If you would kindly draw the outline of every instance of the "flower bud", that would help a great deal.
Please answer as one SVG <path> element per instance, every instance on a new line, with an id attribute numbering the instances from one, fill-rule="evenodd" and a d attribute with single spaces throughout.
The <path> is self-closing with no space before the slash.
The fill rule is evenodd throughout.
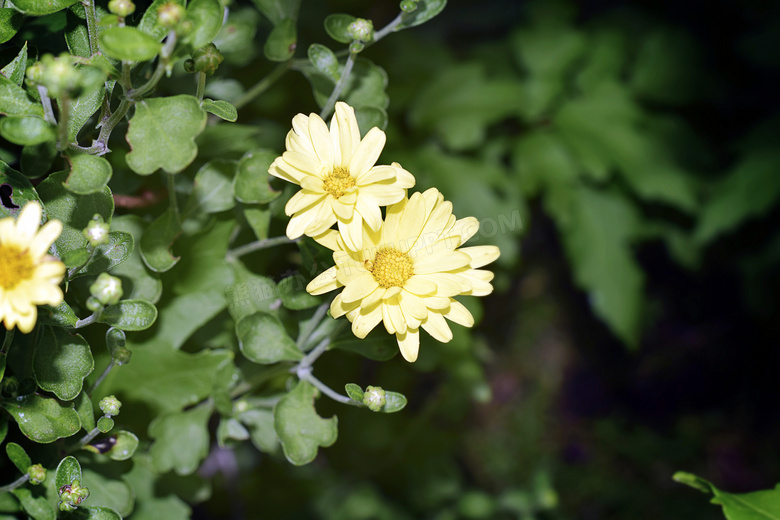
<path id="1" fill-rule="evenodd" d="M 74 480 L 70 485 L 66 485 L 59 489 L 59 495 L 60 499 L 58 506 L 61 511 L 72 511 L 89 496 L 89 490 L 85 487 L 81 487 L 79 480 Z"/>
<path id="2" fill-rule="evenodd" d="M 183 19 L 185 12 L 184 7 L 175 2 L 169 2 L 159 7 L 157 12 L 158 16 L 158 24 L 166 28 L 172 28 L 179 24 L 179 22 Z"/>
<path id="3" fill-rule="evenodd" d="M 86 228 L 83 229 L 83 234 L 88 241 L 90 246 L 94 247 L 108 243 L 109 239 L 108 233 L 110 228 L 109 224 L 105 223 L 101 215 L 95 214 L 88 224 Z"/>
<path id="4" fill-rule="evenodd" d="M 121 282 L 119 278 L 112 276 L 107 273 L 101 273 L 96 280 L 90 287 L 90 294 L 94 297 L 103 305 L 110 305 L 118 303 L 123 294 Z"/>
<path id="5" fill-rule="evenodd" d="M 114 352 L 112 353 L 115 363 L 120 366 L 128 363 L 132 356 L 132 352 L 126 348 L 119 348 Z"/>
<path id="6" fill-rule="evenodd" d="M 26 73 L 26 77 L 28 85 L 32 87 L 36 87 L 41 84 L 43 76 L 44 70 L 44 65 L 40 62 L 36 62 L 31 66 L 27 68 Z"/>
<path id="7" fill-rule="evenodd" d="M 55 57 L 49 54 L 43 56 L 38 63 L 27 69 L 27 78 L 29 83 L 35 86 L 42 86 L 46 88 L 49 96 L 57 98 L 65 95 L 73 97 L 77 96 L 81 89 L 80 80 L 80 75 L 73 62 L 73 57 L 67 53 L 63 53 L 60 57 Z"/>
<path id="8" fill-rule="evenodd" d="M 404 0 L 400 3 L 400 7 L 402 11 L 407 13 L 411 13 L 417 10 L 418 6 L 417 4 L 417 0 Z"/>
<path id="9" fill-rule="evenodd" d="M 99 401 L 99 407 L 104 414 L 109 417 L 118 415 L 122 404 L 114 395 L 110 395 L 103 398 Z"/>
<path id="10" fill-rule="evenodd" d="M 86 307 L 91 311 L 96 312 L 103 309 L 104 305 L 94 296 L 89 296 L 86 301 Z"/>
<path id="11" fill-rule="evenodd" d="M 128 16 L 134 12 L 136 7 L 131 0 L 109 0 L 108 7 L 110 12 L 119 16 L 124 17 Z"/>
<path id="12" fill-rule="evenodd" d="M 46 469 L 40 464 L 36 464 L 28 467 L 27 472 L 28 477 L 29 475 L 29 482 L 34 485 L 41 484 L 46 478 Z"/>
<path id="13" fill-rule="evenodd" d="M 364 49 L 365 45 L 362 42 L 358 41 L 354 41 L 350 43 L 349 48 L 350 53 L 351 53 L 355 54 L 360 52 Z"/>
<path id="14" fill-rule="evenodd" d="M 192 72 L 203 72 L 210 76 L 213 75 L 224 58 L 222 54 L 213 43 L 209 43 L 209 44 L 196 50 L 192 54 Z"/>
<path id="15" fill-rule="evenodd" d="M 374 30 L 372 21 L 364 19 L 358 18 L 348 26 L 347 31 L 350 36 L 353 40 L 365 42 L 370 41 L 373 37 Z"/>
<path id="16" fill-rule="evenodd" d="M 386 391 L 380 387 L 368 386 L 364 393 L 363 402 L 371 411 L 378 412 L 386 405 Z"/>

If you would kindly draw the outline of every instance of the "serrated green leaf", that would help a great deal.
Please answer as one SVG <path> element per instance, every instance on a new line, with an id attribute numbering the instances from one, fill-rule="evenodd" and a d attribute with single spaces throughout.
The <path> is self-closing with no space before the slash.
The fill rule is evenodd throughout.
<path id="1" fill-rule="evenodd" d="M 31 100 L 23 88 L 4 76 L 0 75 L 0 113 L 10 116 L 17 115 L 43 115 L 43 110 L 40 104 Z"/>
<path id="2" fill-rule="evenodd" d="M 105 158 L 87 154 L 76 154 L 68 158 L 72 168 L 64 186 L 71 192 L 82 195 L 89 194 L 101 191 L 107 184 L 112 175 L 112 169 L 110 164 Z"/>
<path id="3" fill-rule="evenodd" d="M 140 254 L 147 267 L 156 273 L 167 271 L 179 262 L 179 257 L 174 257 L 170 250 L 174 241 L 181 234 L 181 227 L 172 208 L 168 208 L 163 214 L 150 224 L 144 232 L 140 242 Z"/>
<path id="4" fill-rule="evenodd" d="M 72 308 L 64 301 L 56 307 L 49 306 L 47 305 L 38 307 L 38 323 L 51 325 L 55 325 L 61 327 L 71 328 L 75 326 L 78 318 Z"/>
<path id="5" fill-rule="evenodd" d="M 120 231 L 110 231 L 108 237 L 108 243 L 95 247 L 95 253 L 86 265 L 71 276 L 73 278 L 86 275 L 97 275 L 103 272 L 110 270 L 124 262 L 130 255 L 134 248 L 133 238 L 131 234 Z"/>
<path id="6" fill-rule="evenodd" d="M 274 409 L 274 426 L 283 448 L 284 453 L 289 462 L 295 465 L 304 465 L 313 461 L 317 454 L 319 446 L 328 447 L 336 441 L 338 433 L 336 416 L 326 419 L 321 418 L 317 413 L 314 407 L 315 388 L 306 381 L 299 381 L 294 388 L 278 402 Z"/>
<path id="7" fill-rule="evenodd" d="M 447 0 L 420 0 L 416 3 L 417 9 L 410 13 L 406 12 L 402 13 L 402 22 L 396 27 L 396 31 L 416 26 L 426 22 L 440 13 L 446 5 Z"/>
<path id="8" fill-rule="evenodd" d="M 73 4 L 79 0 L 16 0 L 13 5 L 25 14 L 29 15 L 40 16 L 50 14 L 64 9 Z"/>
<path id="9" fill-rule="evenodd" d="M 241 319 L 236 325 L 236 333 L 241 351 L 247 359 L 259 364 L 269 364 L 281 361 L 294 361 L 302 359 L 303 354 L 297 347 L 295 342 L 287 334 L 281 321 L 274 316 L 263 312 L 257 312 Z"/>
<path id="10" fill-rule="evenodd" d="M 238 164 L 237 172 L 233 184 L 233 192 L 236 199 L 246 204 L 267 203 L 278 197 L 282 193 L 272 189 L 269 184 L 270 177 L 268 169 L 277 156 L 274 151 L 261 149 L 246 154 Z"/>
<path id="11" fill-rule="evenodd" d="M 310 45 L 307 52 L 309 60 L 315 69 L 325 74 L 335 82 L 339 80 L 339 63 L 337 58 L 333 51 L 324 45 L 315 43 Z"/>
<path id="12" fill-rule="evenodd" d="M 57 514 L 52 505 L 47 501 L 45 496 L 35 496 L 30 488 L 20 487 L 11 491 L 18 500 L 21 505 L 23 510 L 32 518 L 36 520 L 56 520 Z"/>
<path id="13" fill-rule="evenodd" d="M 297 38 L 297 31 L 294 19 L 287 18 L 274 27 L 266 41 L 263 49 L 265 57 L 272 61 L 281 62 L 286 61 L 292 57 L 295 51 Z"/>
<path id="14" fill-rule="evenodd" d="M 155 440 L 150 449 L 150 453 L 155 469 L 160 473 L 164 473 L 173 469 L 178 475 L 188 475 L 194 472 L 208 453 L 210 439 L 207 424 L 212 412 L 212 406 L 202 405 L 187 411 L 177 412 L 156 417 L 149 426 L 149 435 Z"/>
<path id="15" fill-rule="evenodd" d="M 203 213 L 215 213 L 228 210 L 235 206 L 232 187 L 237 165 L 235 161 L 213 160 L 203 165 L 198 171 L 195 177 L 193 191 L 185 209 L 184 214 Z"/>
<path id="16" fill-rule="evenodd" d="M 36 145 L 56 138 L 55 128 L 40 117 L 29 115 L 12 115 L 0 119 L 0 136 L 15 144 L 22 145 Z"/>
<path id="17" fill-rule="evenodd" d="M 302 310 L 317 306 L 321 303 L 322 299 L 308 293 L 305 289 L 306 284 L 302 275 L 298 274 L 282 279 L 278 285 L 278 292 L 285 307 L 294 310 Z"/>
<path id="18" fill-rule="evenodd" d="M 6 443 L 6 453 L 11 461 L 22 474 L 26 474 L 28 468 L 33 464 L 29 456 L 21 446 L 12 442 Z"/>
<path id="19" fill-rule="evenodd" d="M 75 399 L 82 390 L 83 380 L 94 370 L 94 360 L 88 343 L 79 334 L 73 335 L 58 327 L 44 327 L 40 334 L 40 339 L 35 349 L 33 360 L 33 369 L 36 380 L 42 389 L 52 392 L 61 400 L 68 401 Z"/>
<path id="20" fill-rule="evenodd" d="M 112 229 L 132 234 L 135 243 L 139 245 L 133 248 L 126 260 L 112 268 L 111 275 L 121 278 L 124 294 L 129 299 L 143 299 L 155 304 L 159 299 L 162 292 L 162 283 L 157 275 L 148 270 L 141 257 L 140 249 L 140 241 L 146 225 L 142 218 L 136 215 L 124 215 L 113 218 Z"/>
<path id="21" fill-rule="evenodd" d="M 186 12 L 186 19 L 192 22 L 194 26 L 194 30 L 185 37 L 184 41 L 190 45 L 194 49 L 198 49 L 210 43 L 219 32 L 221 28 L 223 19 L 223 10 L 222 6 L 218 0 L 193 0 L 188 4 Z"/>
<path id="22" fill-rule="evenodd" d="M 32 440 L 41 443 L 50 443 L 60 438 L 71 436 L 78 432 L 81 427 L 80 419 L 74 408 L 62 406 L 54 399 L 31 394 L 3 401 L 0 405 L 14 418 L 23 434 Z"/>
<path id="23" fill-rule="evenodd" d="M 746 493 L 734 494 L 722 491 L 706 480 L 694 475 L 678 471 L 673 477 L 675 481 L 683 483 L 704 492 L 711 492 L 714 496 L 710 503 L 721 505 L 724 513 L 728 520 L 775 520 L 780 519 L 780 484 L 773 489 Z"/>
<path id="24" fill-rule="evenodd" d="M 117 60 L 136 61 L 146 61 L 151 59 L 158 55 L 162 48 L 162 44 L 153 37 L 134 27 L 126 26 L 122 27 L 110 27 L 105 29 L 99 33 L 98 39 L 102 52 L 106 55 Z"/>
<path id="25" fill-rule="evenodd" d="M 177 173 L 190 164 L 195 158 L 198 150 L 194 140 L 205 128 L 207 114 L 201 107 L 198 99 L 188 94 L 168 97 L 146 99 L 136 103 L 136 112 L 130 121 L 127 139 L 133 150 L 126 155 L 127 165 L 134 171 L 142 175 L 148 175 L 160 168 L 169 173 Z"/>
<path id="26" fill-rule="evenodd" d="M 352 38 L 348 30 L 349 25 L 353 23 L 357 18 L 351 15 L 345 14 L 329 14 L 324 21 L 324 27 L 329 36 L 340 43 L 348 44 L 352 42 Z"/>
<path id="27" fill-rule="evenodd" d="M 138 446 L 139 441 L 136 435 L 128 431 L 120 430 L 114 435 L 116 443 L 107 454 L 112 460 L 118 460 L 116 461 L 127 460 L 133 456 Z"/>
<path id="28" fill-rule="evenodd" d="M 124 300 L 114 305 L 110 305 L 103 310 L 100 315 L 98 321 L 126 331 L 136 331 L 148 329 L 157 319 L 157 310 L 155 306 L 149 302 L 144 300 Z"/>
<path id="29" fill-rule="evenodd" d="M 21 88 L 26 73 L 28 52 L 27 42 L 25 42 L 19 52 L 14 59 L 1 69 L 0 73 Z M 2 90 L 2 86 L 0 86 L 0 90 Z M 3 8 L 4 10 L 9 8 Z"/>
<path id="30" fill-rule="evenodd" d="M 37 186 L 37 190 L 46 209 L 48 218 L 61 220 L 64 229 L 54 244 L 54 255 L 61 257 L 70 251 L 84 248 L 87 242 L 82 232 L 95 214 L 101 215 L 105 222 L 111 223 L 114 207 L 113 198 L 110 190 L 107 186 L 99 192 L 86 195 L 76 195 L 65 189 L 63 185 L 68 175 L 67 171 L 53 173 Z"/>
<path id="31" fill-rule="evenodd" d="M 353 400 L 361 403 L 363 402 L 364 392 L 362 388 L 358 385 L 353 383 L 347 383 L 345 387 L 346 394 Z"/>
<path id="32" fill-rule="evenodd" d="M 56 469 L 55 476 L 55 486 L 58 490 L 67 485 L 71 485 L 76 480 L 80 481 L 83 485 L 83 479 L 81 466 L 76 458 L 72 456 L 67 456 L 61 460 Z"/>
<path id="33" fill-rule="evenodd" d="M 11 8 L 0 8 L 0 44 L 4 43 L 11 39 L 18 31 L 22 24 L 23 18 L 22 14 Z"/>
<path id="34" fill-rule="evenodd" d="M 212 114 L 222 119 L 230 122 L 234 122 L 237 120 L 238 116 L 236 108 L 229 102 L 221 100 L 204 99 L 202 103 L 203 109 Z"/>

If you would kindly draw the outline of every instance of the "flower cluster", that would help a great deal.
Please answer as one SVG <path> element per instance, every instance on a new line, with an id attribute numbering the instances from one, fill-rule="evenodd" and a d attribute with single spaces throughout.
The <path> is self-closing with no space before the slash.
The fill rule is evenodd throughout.
<path id="1" fill-rule="evenodd" d="M 361 139 L 353 108 L 339 102 L 329 129 L 318 115 L 296 115 L 286 141 L 287 151 L 272 164 L 269 170 L 271 174 L 302 186 L 286 205 L 286 213 L 291 217 L 287 230 L 290 239 L 306 234 L 333 251 L 334 266 L 317 276 L 307 287 L 307 291 L 316 296 L 343 287 L 330 306 L 334 319 L 346 315 L 356 336 L 362 339 L 381 321 L 389 334 L 395 334 L 403 357 L 413 363 L 418 357 L 420 328 L 442 343 L 453 338 L 447 320 L 469 327 L 474 323 L 472 314 L 453 297 L 461 295 L 483 296 L 491 293 L 493 273 L 479 268 L 499 258 L 499 249 L 494 246 L 461 247 L 480 227 L 474 217 L 455 219 L 451 205 L 435 187 L 407 198 L 406 190 L 414 185 L 414 177 L 398 164 L 375 165 L 385 143 L 385 133 L 374 127 Z M 386 206 L 384 219 L 379 206 Z"/>

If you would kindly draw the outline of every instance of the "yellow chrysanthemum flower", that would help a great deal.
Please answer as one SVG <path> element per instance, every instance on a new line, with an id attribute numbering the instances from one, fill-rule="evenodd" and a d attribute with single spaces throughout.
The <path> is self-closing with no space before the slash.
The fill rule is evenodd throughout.
<path id="1" fill-rule="evenodd" d="M 375 126 L 361 139 L 354 108 L 342 102 L 338 102 L 329 128 L 319 116 L 298 114 L 292 121 L 292 129 L 286 137 L 286 151 L 272 163 L 269 169 L 270 174 L 301 186 L 300 190 L 290 199 L 285 208 L 286 214 L 291 217 L 286 232 L 291 240 L 303 235 L 314 236 L 322 234 L 336 223 L 347 245 L 355 250 L 361 247 L 363 221 L 374 231 L 381 225 L 382 217 L 380 207 L 398 202 L 406 196 L 406 189 L 414 187 L 415 178 L 397 163 L 390 165 L 375 165 L 386 141 L 384 132 Z"/>
<path id="2" fill-rule="evenodd" d="M 15 221 L 12 217 L 0 219 L 0 319 L 4 322 L 6 329 L 11 330 L 15 325 L 22 333 L 29 333 L 33 328 L 37 319 L 37 304 L 59 305 L 63 300 L 63 294 L 59 286 L 65 272 L 65 265 L 57 259 L 47 254 L 48 249 L 61 233 L 63 224 L 56 220 L 49 221 L 39 230 L 42 213 L 41 206 L 35 201 L 26 204 Z"/>
<path id="3" fill-rule="evenodd" d="M 447 342 L 453 337 L 445 318 L 470 328 L 474 322 L 470 312 L 452 297 L 460 295 L 484 296 L 491 293 L 493 273 L 479 268 L 499 258 L 499 249 L 495 246 L 459 247 L 477 232 L 480 223 L 472 216 L 458 220 L 452 215 L 452 206 L 434 187 L 422 193 L 417 193 L 387 208 L 384 223 L 376 231 L 365 225 L 363 232 L 363 248 L 351 249 L 337 231 L 331 230 L 314 239 L 333 250 L 335 266 L 322 273 L 307 286 L 307 291 L 316 295 L 344 287 L 332 302 L 331 313 L 335 319 L 345 314 L 352 323 L 353 334 L 362 339 L 381 321 L 389 333 L 395 334 L 403 357 L 411 363 L 417 359 L 419 347 L 419 330 L 420 326 L 438 341 Z"/>

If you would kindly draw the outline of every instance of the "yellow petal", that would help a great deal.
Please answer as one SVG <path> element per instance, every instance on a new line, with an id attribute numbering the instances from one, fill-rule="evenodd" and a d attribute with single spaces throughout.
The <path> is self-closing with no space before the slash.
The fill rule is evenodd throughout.
<path id="1" fill-rule="evenodd" d="M 415 193 L 409 200 L 398 224 L 395 239 L 401 248 L 402 253 L 408 252 L 416 241 L 426 221 L 427 214 L 424 200 L 420 193 Z"/>
<path id="2" fill-rule="evenodd" d="M 403 333 L 407 331 L 407 323 L 404 317 L 399 301 L 398 297 L 390 300 L 384 300 L 383 309 L 385 309 L 390 320 L 393 328 L 396 333 L 400 332 Z"/>
<path id="3" fill-rule="evenodd" d="M 274 162 L 284 162 L 292 168 L 300 172 L 297 176 L 299 180 L 307 176 L 319 176 L 321 171 L 323 168 L 321 162 L 314 157 L 299 152 L 291 151 L 285 151 L 281 157 L 282 161 L 277 160 Z M 289 172 L 294 176 L 296 172 Z M 281 168 L 283 165 L 279 164 Z M 289 170 L 289 168 L 284 169 Z"/>
<path id="4" fill-rule="evenodd" d="M 472 290 L 467 294 L 475 296 L 485 296 L 492 293 L 493 289 L 492 285 L 489 282 L 494 278 L 492 271 L 473 269 L 458 274 L 461 276 L 465 277 L 472 283 Z"/>
<path id="5" fill-rule="evenodd" d="M 367 296 L 363 298 L 361 302 L 361 306 L 365 308 L 372 307 L 376 303 L 382 300 L 382 298 L 386 291 L 387 290 L 381 287 L 378 287 Z"/>
<path id="6" fill-rule="evenodd" d="M 405 200 L 406 190 L 395 184 L 388 184 L 387 181 L 383 182 L 360 186 L 360 195 L 369 198 L 377 204 L 381 206 L 386 206 L 404 201 Z"/>
<path id="7" fill-rule="evenodd" d="M 323 181 L 320 177 L 310 175 L 301 179 L 300 185 L 304 189 L 310 192 L 317 193 L 325 193 L 325 189 Z"/>
<path id="8" fill-rule="evenodd" d="M 474 324 L 474 318 L 468 309 L 461 303 L 453 299 L 450 303 L 450 309 L 444 315 L 444 317 L 454 322 L 466 327 L 472 327 Z"/>
<path id="9" fill-rule="evenodd" d="M 396 185 L 402 188 L 408 189 L 415 185 L 416 181 L 413 175 L 402 167 L 399 163 L 394 162 L 390 165 L 396 170 Z"/>
<path id="10" fill-rule="evenodd" d="M 356 210 L 371 230 L 378 230 L 382 224 L 382 217 L 380 207 L 372 202 L 370 202 L 364 197 L 358 197 L 355 207 Z"/>
<path id="11" fill-rule="evenodd" d="M 354 204 L 347 204 L 342 201 L 343 197 L 339 198 L 341 199 L 330 198 L 329 201 L 333 211 L 337 216 L 341 220 L 348 221 L 353 218 L 353 213 L 355 208 Z"/>
<path id="12" fill-rule="evenodd" d="M 399 296 L 399 300 L 403 314 L 406 318 L 413 317 L 419 320 L 425 320 L 428 315 L 428 310 L 427 308 L 419 297 L 407 291 L 402 291 Z"/>
<path id="13" fill-rule="evenodd" d="M 453 227 L 449 230 L 448 235 L 451 236 L 456 236 L 460 238 L 460 243 L 458 246 L 466 242 L 479 231 L 479 221 L 474 217 L 466 217 L 456 221 Z"/>
<path id="14" fill-rule="evenodd" d="M 361 251 L 362 247 L 362 240 L 363 236 L 362 229 L 362 217 L 358 214 L 354 214 L 350 222 L 338 221 L 338 228 L 347 249 L 354 252 Z"/>
<path id="15" fill-rule="evenodd" d="M 416 295 L 427 296 L 435 294 L 437 290 L 437 285 L 426 276 L 414 275 L 404 283 L 404 289 Z"/>
<path id="16" fill-rule="evenodd" d="M 323 233 L 319 235 L 312 237 L 315 241 L 327 248 L 334 251 L 339 249 L 338 240 L 339 235 L 338 231 L 332 229 L 328 229 Z"/>
<path id="17" fill-rule="evenodd" d="M 491 245 L 484 245 L 482 246 L 476 246 L 461 248 L 458 251 L 468 254 L 471 258 L 470 267 L 475 268 L 479 268 L 496 260 L 500 254 L 499 248 Z"/>
<path id="18" fill-rule="evenodd" d="M 32 240 L 29 247 L 29 252 L 32 257 L 37 260 L 47 253 L 52 244 L 60 234 L 63 228 L 63 226 L 61 222 L 57 220 L 51 220 L 46 223 L 38 232 Z"/>
<path id="19" fill-rule="evenodd" d="M 330 309 L 331 314 L 334 318 L 338 318 L 346 314 L 359 307 L 359 303 L 355 302 L 348 304 L 346 304 L 342 301 L 340 293 L 334 299 L 331 304 Z"/>
<path id="20" fill-rule="evenodd" d="M 311 207 L 310 210 L 313 217 L 311 217 L 304 233 L 309 236 L 317 236 L 322 234 L 334 224 L 338 219 L 327 202 Z"/>
<path id="21" fill-rule="evenodd" d="M 338 281 L 336 275 L 337 268 L 335 266 L 328 269 L 319 275 L 308 284 L 306 288 L 307 292 L 313 295 L 319 295 L 336 289 L 342 286 Z"/>
<path id="22" fill-rule="evenodd" d="M 449 273 L 433 273 L 424 275 L 416 275 L 414 276 L 422 281 L 434 284 L 437 288 L 435 292 L 436 296 L 444 296 L 448 297 L 462 294 L 471 290 L 472 286 L 468 279 Z"/>
<path id="23" fill-rule="evenodd" d="M 358 314 L 356 314 L 352 323 L 352 331 L 355 336 L 362 339 L 382 321 L 382 315 L 381 304 L 377 304 L 368 309 L 362 308 Z"/>
<path id="24" fill-rule="evenodd" d="M 359 178 L 365 173 L 373 167 L 380 155 L 385 144 L 386 138 L 385 133 L 375 126 L 365 135 L 358 146 L 353 152 L 349 165 L 349 171 L 355 178 Z"/>
<path id="25" fill-rule="evenodd" d="M 337 102 L 335 106 L 335 111 L 331 123 L 330 130 L 331 138 L 334 144 L 334 164 L 343 167 L 348 167 L 354 151 L 358 146 L 360 142 L 360 132 L 354 111 L 352 107 L 343 102 Z"/>
<path id="26" fill-rule="evenodd" d="M 27 203 L 19 214 L 16 223 L 17 232 L 19 239 L 23 239 L 28 243 L 34 236 L 40 224 L 42 213 L 41 207 L 35 200 Z"/>
<path id="27" fill-rule="evenodd" d="M 394 183 L 396 176 L 396 169 L 387 165 L 379 165 L 371 168 L 356 178 L 356 184 L 359 186 L 366 186 L 384 181 L 390 181 L 387 183 Z"/>
<path id="28" fill-rule="evenodd" d="M 334 159 L 333 142 L 331 138 L 329 129 L 323 120 L 317 114 L 310 114 L 309 121 L 309 134 L 317 157 L 321 163 L 331 166 L 334 164 Z"/>
<path id="29" fill-rule="evenodd" d="M 285 207 L 285 212 L 288 217 L 296 213 L 323 201 L 326 196 L 322 193 L 310 192 L 306 190 L 300 190 L 294 194 L 287 203 Z"/>
<path id="30" fill-rule="evenodd" d="M 345 303 L 349 303 L 358 301 L 372 293 L 379 285 L 370 273 L 364 273 L 350 281 L 346 286 L 344 290 L 341 294 L 342 299 Z"/>
<path id="31" fill-rule="evenodd" d="M 382 227 L 382 237 L 381 242 L 384 244 L 390 244 L 394 242 L 399 224 L 409 200 L 404 198 L 399 202 L 387 207 L 385 221 Z M 361 189 L 361 194 L 365 193 L 365 188 Z"/>
<path id="32" fill-rule="evenodd" d="M 405 360 L 411 363 L 415 362 L 417 360 L 419 349 L 419 329 L 408 329 L 405 334 L 396 333 L 396 337 L 400 351 Z"/>
<path id="33" fill-rule="evenodd" d="M 464 253 L 457 251 L 443 251 L 428 255 L 424 255 L 419 258 L 414 258 L 414 274 L 425 274 L 449 271 L 467 266 L 471 260 L 471 257 Z"/>
<path id="34" fill-rule="evenodd" d="M 435 339 L 443 343 L 449 342 L 453 337 L 452 332 L 443 316 L 436 312 L 430 312 L 426 320 L 421 323 L 421 327 Z"/>

